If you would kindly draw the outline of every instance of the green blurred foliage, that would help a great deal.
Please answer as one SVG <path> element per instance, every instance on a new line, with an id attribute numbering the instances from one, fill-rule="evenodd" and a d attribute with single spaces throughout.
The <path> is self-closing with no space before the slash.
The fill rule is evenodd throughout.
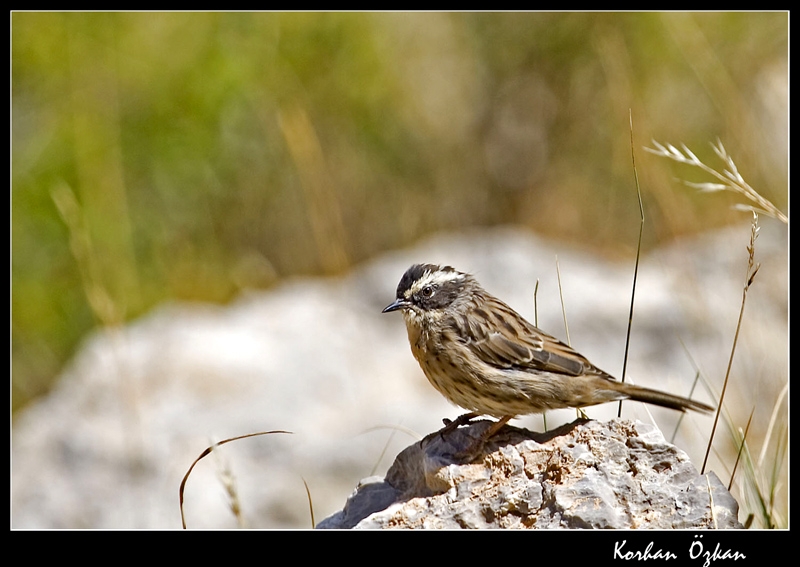
<path id="1" fill-rule="evenodd" d="M 382 250 L 401 247 L 432 231 L 511 222 L 612 255 L 630 254 L 640 225 L 631 164 L 629 109 L 633 115 L 639 177 L 648 218 L 646 245 L 742 218 L 730 209 L 732 195 L 701 195 L 676 183 L 674 177 L 709 181 L 640 150 L 651 140 L 686 144 L 708 163 L 715 160 L 708 143 L 720 138 L 751 185 L 786 211 L 788 147 L 788 13 L 779 13 L 53 13 L 12 13 L 12 401 L 15 409 L 45 390 L 84 334 L 98 324 L 115 326 L 170 298 L 223 302 L 245 288 L 265 288 L 287 275 L 337 273 Z"/>

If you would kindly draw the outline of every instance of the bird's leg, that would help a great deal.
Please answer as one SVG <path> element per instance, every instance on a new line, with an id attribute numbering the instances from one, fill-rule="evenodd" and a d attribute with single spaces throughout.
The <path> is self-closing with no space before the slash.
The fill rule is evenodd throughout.
<path id="1" fill-rule="evenodd" d="M 487 441 L 494 435 L 509 421 L 515 416 L 509 415 L 503 417 L 488 429 L 482 436 L 482 441 L 485 442 Z"/>

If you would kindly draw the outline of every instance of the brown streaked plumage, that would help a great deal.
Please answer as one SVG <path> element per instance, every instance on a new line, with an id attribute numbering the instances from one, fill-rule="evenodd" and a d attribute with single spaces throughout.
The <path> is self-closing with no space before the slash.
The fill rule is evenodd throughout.
<path id="1" fill-rule="evenodd" d="M 449 266 L 414 264 L 406 271 L 397 287 L 396 300 L 385 308 L 383 312 L 402 310 L 413 354 L 431 384 L 451 402 L 471 412 L 468 417 L 487 414 L 501 419 L 490 431 L 490 435 L 511 418 L 558 408 L 577 408 L 624 399 L 629 399 L 679 410 L 713 411 L 712 407 L 690 399 L 647 388 L 619 382 L 569 346 L 532 325 L 505 303 L 485 291 L 472 275 L 458 271 Z"/>

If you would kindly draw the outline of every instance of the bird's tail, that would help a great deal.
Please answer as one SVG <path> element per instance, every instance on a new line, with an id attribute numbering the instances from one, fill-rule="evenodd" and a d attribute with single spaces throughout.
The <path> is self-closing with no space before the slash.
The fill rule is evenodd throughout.
<path id="1" fill-rule="evenodd" d="M 656 390 L 623 383 L 616 383 L 620 386 L 618 390 L 632 400 L 656 405 L 673 409 L 684 412 L 688 409 L 701 412 L 712 412 L 715 408 L 706 404 L 687 398 L 670 394 Z"/>

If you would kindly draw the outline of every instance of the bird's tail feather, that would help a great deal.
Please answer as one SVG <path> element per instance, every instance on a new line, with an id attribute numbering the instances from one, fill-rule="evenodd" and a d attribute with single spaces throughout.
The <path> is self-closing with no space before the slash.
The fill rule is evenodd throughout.
<path id="1" fill-rule="evenodd" d="M 619 383 L 620 386 L 619 391 L 625 395 L 631 400 L 643 402 L 669 408 L 684 412 L 688 409 L 701 412 L 712 412 L 715 408 L 706 404 L 687 398 L 651 389 L 628 384 Z"/>

